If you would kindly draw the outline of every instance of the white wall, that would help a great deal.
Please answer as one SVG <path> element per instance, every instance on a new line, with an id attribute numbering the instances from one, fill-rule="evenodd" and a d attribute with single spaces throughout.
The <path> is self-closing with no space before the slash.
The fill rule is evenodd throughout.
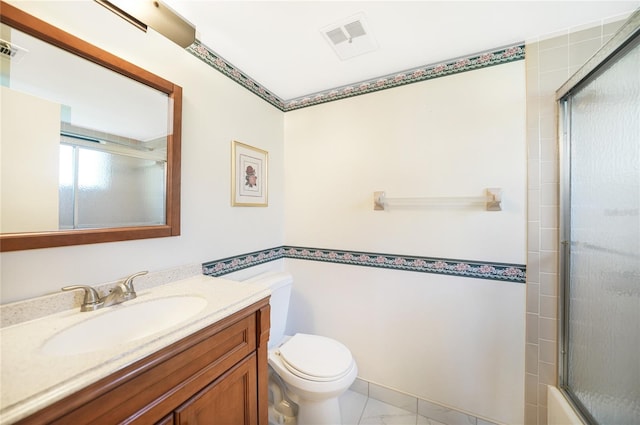
<path id="1" fill-rule="evenodd" d="M 286 244 L 303 246 L 458 259 L 525 263 L 526 188 L 525 151 L 525 62 L 520 61 L 293 111 L 285 114 L 285 199 Z M 289 330 L 312 332 L 335 337 L 350 347 L 359 363 L 361 378 L 501 423 L 523 423 L 525 285 L 294 260 L 285 261 L 295 276 Z M 481 195 L 486 187 L 504 188 L 503 212 L 446 209 L 373 211 L 372 195 L 375 190 L 385 190 L 388 196 L 452 196 Z"/>
<path id="2" fill-rule="evenodd" d="M 180 237 L 3 253 L 0 258 L 3 303 L 58 291 L 62 285 L 108 282 L 142 269 L 158 270 L 235 255 L 282 244 L 500 262 L 524 263 L 525 218 L 524 121 L 524 63 L 518 62 L 424 82 L 290 112 L 285 115 L 152 30 L 145 35 L 93 2 L 19 2 L 13 2 L 27 11 L 181 85 L 184 90 L 182 168 L 182 233 Z M 524 324 L 524 285 L 294 260 L 284 261 L 296 278 L 290 327 L 294 330 L 314 331 L 341 339 L 354 351 L 362 378 L 499 422 L 522 423 Z M 230 208 L 230 148 L 233 139 L 267 150 L 270 155 L 269 208 Z M 444 196 L 481 194 L 485 187 L 504 188 L 504 212 L 434 210 L 377 212 L 372 211 L 372 191 L 385 189 L 389 196 Z"/>
<path id="3" fill-rule="evenodd" d="M 455 75 L 289 112 L 285 116 L 285 144 L 286 242 L 290 245 L 362 250 L 466 259 L 525 263 L 525 107 L 524 62 L 518 62 Z M 481 196 L 487 187 L 502 187 L 504 196 L 503 212 L 445 209 L 373 212 L 373 191 L 384 190 L 389 197 L 436 196 Z"/>
<path id="4" fill-rule="evenodd" d="M 93 1 L 73 2 L 42 2 L 18 1 L 13 4 L 30 13 L 182 86 L 183 95 L 182 182 L 182 231 L 179 237 L 1 253 L 0 259 L 1 302 L 5 303 L 58 291 L 60 287 L 73 284 L 95 284 L 119 279 L 139 270 L 162 270 L 181 265 L 201 262 L 280 245 L 283 241 L 283 113 L 216 71 L 192 55 L 151 30 L 146 35 Z M 235 139 L 269 151 L 269 208 L 231 208 L 230 203 L 231 142 Z"/>
<path id="5" fill-rule="evenodd" d="M 1 95 L 0 158 L 0 231 L 8 233 L 34 231 L 50 231 L 58 228 L 58 192 L 60 113 L 62 105 L 2 86 L 0 91 Z M 38 116 L 38 126 L 20 123 L 20 118 Z M 15 184 L 16 180 L 23 182 L 20 189 Z M 24 196 L 25 192 L 30 194 L 29 198 Z"/>

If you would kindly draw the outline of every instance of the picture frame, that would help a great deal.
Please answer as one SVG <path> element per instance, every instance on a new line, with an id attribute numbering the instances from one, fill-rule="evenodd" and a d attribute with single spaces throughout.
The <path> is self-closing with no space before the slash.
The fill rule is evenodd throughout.
<path id="1" fill-rule="evenodd" d="M 268 206 L 268 152 L 235 140 L 232 143 L 231 182 L 231 206 L 237 206 L 264 207 Z"/>

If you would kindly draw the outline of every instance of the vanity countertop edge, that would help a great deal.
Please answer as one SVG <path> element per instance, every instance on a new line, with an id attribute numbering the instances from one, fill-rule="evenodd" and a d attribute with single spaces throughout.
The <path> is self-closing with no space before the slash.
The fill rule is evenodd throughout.
<path id="1" fill-rule="evenodd" d="M 261 286 L 203 275 L 199 275 L 138 292 L 138 298 L 119 305 L 92 312 L 80 312 L 77 308 L 0 329 L 1 362 L 0 425 L 13 423 L 111 374 L 247 307 L 269 296 L 271 291 Z M 161 332 L 113 347 L 93 352 L 64 356 L 53 356 L 42 351 L 42 343 L 63 329 L 114 309 L 162 297 L 181 296 L 186 294 L 202 296 L 207 300 L 207 305 L 203 310 L 186 320 Z"/>

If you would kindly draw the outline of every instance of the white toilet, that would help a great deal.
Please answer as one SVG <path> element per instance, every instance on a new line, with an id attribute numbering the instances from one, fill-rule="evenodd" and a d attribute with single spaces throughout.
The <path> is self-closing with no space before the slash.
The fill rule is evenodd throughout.
<path id="1" fill-rule="evenodd" d="M 293 280 L 291 274 L 283 272 L 268 272 L 245 281 L 254 284 L 265 285 L 271 289 L 271 327 L 270 332 L 268 362 L 277 377 L 270 376 L 270 388 L 284 381 L 285 393 L 275 395 L 284 398 L 284 406 L 291 400 L 297 405 L 297 425 L 333 425 L 342 424 L 338 397 L 348 389 L 357 376 L 357 367 L 349 349 L 338 341 L 325 337 L 300 333 L 290 336 L 284 335 Z M 291 423 L 280 418 L 278 422 Z"/>

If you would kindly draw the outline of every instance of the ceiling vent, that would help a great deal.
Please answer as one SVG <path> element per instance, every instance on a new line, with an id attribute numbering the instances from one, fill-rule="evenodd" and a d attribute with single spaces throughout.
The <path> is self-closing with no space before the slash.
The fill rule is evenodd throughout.
<path id="1" fill-rule="evenodd" d="M 0 58 L 8 60 L 14 63 L 19 63 L 28 51 L 25 49 L 7 41 L 0 39 Z"/>
<path id="2" fill-rule="evenodd" d="M 323 35 L 340 59 L 344 60 L 376 50 L 378 46 L 372 36 L 365 18 L 364 14 L 360 13 L 328 26 L 321 29 Z"/>

